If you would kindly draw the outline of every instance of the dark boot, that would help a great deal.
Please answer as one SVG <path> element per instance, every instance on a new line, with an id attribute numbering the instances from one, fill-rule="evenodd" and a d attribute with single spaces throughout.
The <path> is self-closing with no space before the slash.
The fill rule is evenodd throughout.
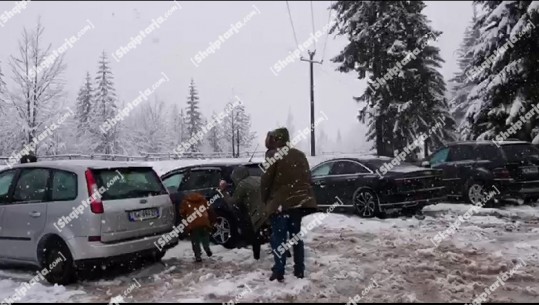
<path id="1" fill-rule="evenodd" d="M 295 276 L 300 279 L 303 279 L 304 277 L 304 273 L 299 271 L 294 271 L 294 276 Z"/>
<path id="2" fill-rule="evenodd" d="M 284 282 L 284 275 L 273 272 L 270 278 L 270 281 L 278 280 L 276 281 L 280 282 Z"/>

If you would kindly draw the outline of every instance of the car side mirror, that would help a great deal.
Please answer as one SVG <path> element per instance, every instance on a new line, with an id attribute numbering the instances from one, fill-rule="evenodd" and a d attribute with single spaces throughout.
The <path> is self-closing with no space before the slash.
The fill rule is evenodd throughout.
<path id="1" fill-rule="evenodd" d="M 425 160 L 421 162 L 421 166 L 423 167 L 430 168 L 430 162 L 427 160 Z"/>

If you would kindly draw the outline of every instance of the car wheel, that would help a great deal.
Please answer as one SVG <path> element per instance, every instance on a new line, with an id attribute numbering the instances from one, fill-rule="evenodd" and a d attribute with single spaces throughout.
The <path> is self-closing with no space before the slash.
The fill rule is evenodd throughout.
<path id="1" fill-rule="evenodd" d="M 379 214 L 379 203 L 378 196 L 370 189 L 361 188 L 356 190 L 353 196 L 353 201 L 356 212 L 359 216 L 369 218 L 373 217 Z"/>
<path id="2" fill-rule="evenodd" d="M 76 281 L 75 271 L 76 272 L 72 256 L 67 246 L 62 240 L 55 239 L 47 243 L 42 260 L 42 265 L 44 269 L 43 274 L 46 280 L 52 284 L 67 285 Z"/>
<path id="3" fill-rule="evenodd" d="M 470 181 L 466 184 L 467 186 L 465 190 L 465 198 L 467 199 L 467 203 L 476 204 L 481 204 L 483 200 L 485 195 L 484 194 L 485 190 L 484 183 L 480 181 L 472 181 L 474 180 Z"/>
<path id="4" fill-rule="evenodd" d="M 158 251 L 154 254 L 152 258 L 154 259 L 151 259 L 155 262 L 161 262 L 162 258 L 165 256 L 166 252 L 166 250 L 161 250 L 163 251 Z"/>
<path id="5" fill-rule="evenodd" d="M 235 248 L 237 237 L 237 232 L 235 224 L 231 219 L 228 213 L 217 208 L 216 213 L 216 222 L 214 225 L 214 229 L 211 235 L 212 242 L 216 244 L 221 245 L 228 249 L 232 249 Z"/>

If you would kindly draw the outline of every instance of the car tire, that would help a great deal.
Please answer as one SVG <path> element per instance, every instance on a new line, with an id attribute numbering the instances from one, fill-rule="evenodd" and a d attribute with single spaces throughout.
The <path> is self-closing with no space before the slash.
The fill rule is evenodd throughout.
<path id="1" fill-rule="evenodd" d="M 221 245 L 227 249 L 231 249 L 235 248 L 238 238 L 237 228 L 235 223 L 229 213 L 220 209 L 215 209 L 216 219 L 216 223 L 210 237 L 212 242 L 218 245 Z"/>
<path id="2" fill-rule="evenodd" d="M 465 187 L 463 197 L 464 198 L 466 199 L 466 203 L 473 204 L 477 204 L 482 202 L 482 198 L 484 197 L 485 185 L 484 181 L 478 180 L 474 180 L 470 179 L 465 185 Z"/>
<path id="3" fill-rule="evenodd" d="M 165 250 L 161 250 L 163 251 L 157 251 L 152 258 L 153 261 L 157 263 L 162 261 L 162 259 L 166 254 L 167 251 Z"/>
<path id="4" fill-rule="evenodd" d="M 380 215 L 379 204 L 379 199 L 377 195 L 373 190 L 366 188 L 358 188 L 354 193 L 352 200 L 354 207 L 355 211 L 359 216 L 367 218 L 371 218 Z"/>
<path id="5" fill-rule="evenodd" d="M 43 273 L 44 276 L 47 281 L 52 284 L 67 285 L 76 282 L 76 270 L 74 264 L 73 258 L 66 244 L 61 240 L 55 238 L 47 242 L 43 253 L 42 262 L 43 268 L 47 270 L 47 274 Z"/>

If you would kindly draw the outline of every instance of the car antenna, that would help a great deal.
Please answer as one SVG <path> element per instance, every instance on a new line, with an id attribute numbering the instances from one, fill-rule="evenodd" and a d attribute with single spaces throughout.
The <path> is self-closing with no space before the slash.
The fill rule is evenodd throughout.
<path id="1" fill-rule="evenodd" d="M 248 162 L 249 164 L 252 160 L 252 158 L 253 158 L 256 151 L 259 145 L 259 143 L 258 143 L 250 158 Z"/>

